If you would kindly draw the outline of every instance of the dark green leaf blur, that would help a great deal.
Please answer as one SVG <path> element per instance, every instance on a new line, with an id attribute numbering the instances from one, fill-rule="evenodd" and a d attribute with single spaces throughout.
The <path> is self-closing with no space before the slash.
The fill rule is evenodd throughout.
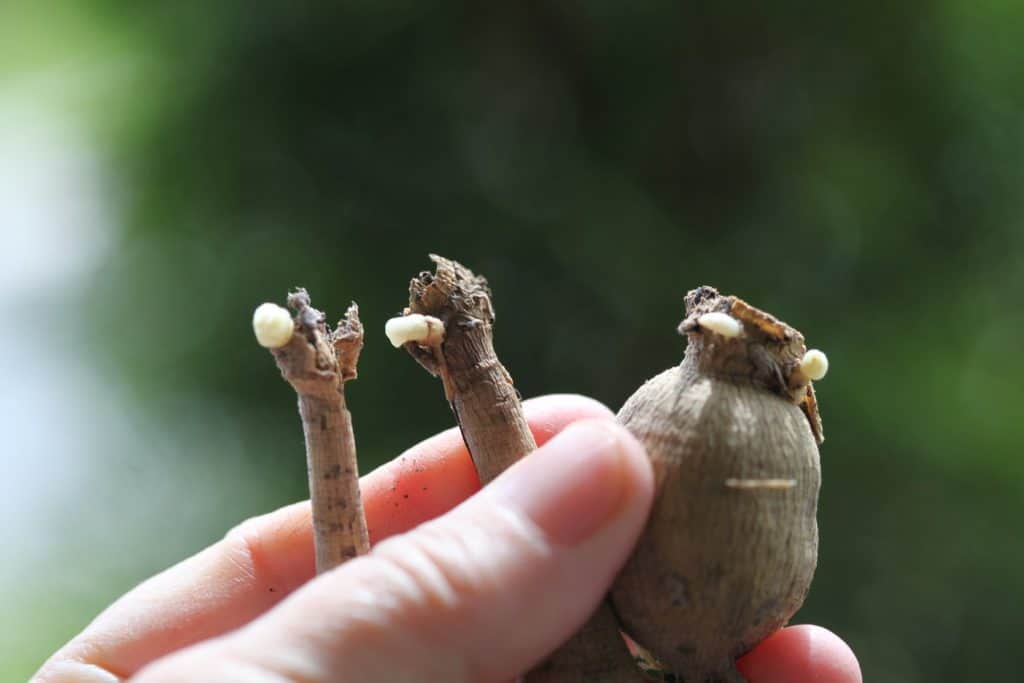
<path id="1" fill-rule="evenodd" d="M 110 226 L 103 256 L 72 288 L 47 304 L 54 317 L 73 320 L 73 345 L 122 406 L 102 430 L 124 454 L 99 459 L 75 488 L 92 492 L 84 501 L 48 500 L 50 552 L 33 561 L 48 569 L 21 583 L 11 616 L 0 618 L 18 648 L 0 662 L 0 678 L 23 679 L 106 604 L 137 582 L 215 540 L 240 520 L 304 497 L 306 473 L 294 395 L 251 334 L 251 310 L 301 284 L 334 319 L 355 299 L 368 332 L 358 377 L 347 389 L 364 473 L 453 422 L 439 384 L 383 338 L 383 322 L 406 304 L 408 279 L 429 266 L 429 251 L 456 258 L 489 279 L 494 294 L 497 350 L 524 397 L 555 392 L 583 393 L 616 408 L 646 378 L 680 360 L 685 341 L 675 333 L 686 290 L 707 283 L 776 314 L 829 354 L 832 370 L 817 386 L 824 426 L 820 564 L 809 598 L 795 621 L 823 624 L 851 643 L 871 683 L 1001 680 L 1024 665 L 1020 645 L 1024 597 L 1024 343 L 1024 4 L 1001 2 L 820 3 L 570 2 L 132 2 L 18 4 L 0 14 L 15 42 L 0 50 L 5 75 L 35 74 L 50 63 L 65 71 L 65 116 L 81 125 L 109 180 Z M 91 509 L 88 533 L 75 524 L 80 509 Z"/>

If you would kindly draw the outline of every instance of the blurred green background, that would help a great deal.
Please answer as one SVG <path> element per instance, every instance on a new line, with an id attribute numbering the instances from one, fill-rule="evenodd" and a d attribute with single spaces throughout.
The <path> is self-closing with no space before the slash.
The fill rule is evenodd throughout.
<path id="1" fill-rule="evenodd" d="M 364 472 L 452 422 L 438 384 L 382 337 L 383 322 L 406 303 L 408 279 L 427 266 L 430 250 L 458 259 L 489 278 L 495 295 L 497 348 L 524 395 L 578 391 L 617 407 L 643 380 L 680 359 L 683 343 L 675 332 L 686 290 L 707 283 L 776 313 L 830 355 L 832 372 L 818 387 L 824 426 L 820 569 L 798 621 L 824 624 L 851 642 L 871 683 L 1008 680 L 1020 669 L 1024 595 L 1024 362 L 1024 79 L 1024 4 L 1008 2 L 815 3 L 555 2 L 442 3 L 393 1 L 321 3 L 7 1 L 0 5 L 0 365 L 3 444 L 0 680 L 22 680 L 110 601 L 140 580 L 214 541 L 241 519 L 304 497 L 303 449 L 292 392 L 251 336 L 251 309 L 301 283 L 333 317 L 356 298 L 369 332 L 358 381 L 348 387 Z"/>

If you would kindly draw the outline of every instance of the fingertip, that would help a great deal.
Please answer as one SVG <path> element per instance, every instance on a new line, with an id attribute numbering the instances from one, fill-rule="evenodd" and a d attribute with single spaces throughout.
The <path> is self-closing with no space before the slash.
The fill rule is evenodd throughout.
<path id="1" fill-rule="evenodd" d="M 612 430 L 619 441 L 624 462 L 631 475 L 635 494 L 649 500 L 653 498 L 654 488 L 654 474 L 650 459 L 643 444 L 625 427 L 613 420 L 602 421 L 606 428 Z"/>
<path id="2" fill-rule="evenodd" d="M 617 475 L 622 478 L 626 496 L 634 504 L 649 505 L 654 493 L 654 473 L 645 447 L 629 430 L 611 418 L 602 416 L 580 419 L 564 429 L 565 438 L 571 438 L 571 431 L 578 430 L 592 431 L 603 434 L 615 444 L 614 449 L 617 453 L 619 464 Z"/>
<path id="3" fill-rule="evenodd" d="M 523 401 L 523 410 L 538 445 L 542 445 L 564 429 L 570 424 L 580 420 L 593 418 L 610 419 L 614 417 L 614 413 L 601 402 L 582 395 L 581 394 L 550 394 Z"/>
<path id="4" fill-rule="evenodd" d="M 811 625 L 799 625 L 782 629 L 761 642 L 757 647 L 738 661 L 738 666 L 743 674 L 753 683 L 791 683 L 811 680 L 815 683 L 862 683 L 862 675 L 858 660 L 850 647 L 837 635 L 823 627 Z"/>
<path id="5" fill-rule="evenodd" d="M 573 393 L 555 393 L 534 397 L 523 401 L 524 410 L 532 412 L 548 412 L 552 411 L 566 413 L 574 413 L 578 418 L 589 417 L 611 417 L 615 415 L 606 405 L 595 399 L 581 394 Z"/>

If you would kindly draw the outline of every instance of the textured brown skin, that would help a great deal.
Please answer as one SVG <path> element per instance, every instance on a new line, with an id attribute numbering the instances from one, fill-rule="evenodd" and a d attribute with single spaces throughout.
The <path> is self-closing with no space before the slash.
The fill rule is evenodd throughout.
<path id="1" fill-rule="evenodd" d="M 618 620 L 607 601 L 602 603 L 580 629 L 566 643 L 524 676 L 524 683 L 557 683 L 561 682 L 592 683 L 640 683 L 648 679 L 643 676 L 635 660 L 627 648 L 620 632 Z"/>
<path id="2" fill-rule="evenodd" d="M 286 346 L 272 351 L 283 376 L 296 390 L 305 438 L 309 487 L 311 498 L 317 573 L 321 573 L 369 550 L 369 539 L 360 493 L 355 444 L 351 416 L 345 403 L 344 382 L 356 377 L 356 365 L 363 343 L 363 329 L 358 317 L 358 307 L 353 303 L 334 331 L 327 330 L 323 313 L 311 307 L 308 293 L 301 289 L 289 296 L 288 303 L 295 311 L 296 332 Z"/>
<path id="3" fill-rule="evenodd" d="M 679 327 L 690 339 L 683 363 L 649 380 L 624 404 L 617 418 L 645 444 L 655 470 L 656 498 L 649 521 L 632 555 L 613 586 L 610 597 L 625 629 L 684 683 L 743 682 L 734 660 L 787 622 L 800 607 L 809 589 L 817 559 L 817 503 L 821 477 L 815 427 L 804 403 L 810 384 L 793 373 L 804 349 L 802 337 L 796 331 L 754 309 L 764 319 L 743 311 L 744 303 L 703 287 L 687 296 L 688 319 Z M 731 313 L 744 323 L 745 336 L 728 340 L 696 326 L 695 319 L 711 309 Z M 795 480 L 795 486 L 755 485 L 758 480 Z M 726 482 L 747 479 L 748 487 L 739 488 Z"/>
<path id="4" fill-rule="evenodd" d="M 482 483 L 486 484 L 515 462 L 536 448 L 510 375 L 497 358 L 493 345 L 494 313 L 486 280 L 455 261 L 431 254 L 436 267 L 435 273 L 423 272 L 410 282 L 410 303 L 404 313 L 417 313 L 438 318 L 446 325 L 444 339 L 438 347 L 424 347 L 412 342 L 405 345 L 406 350 L 432 374 L 441 378 L 447 396 Z M 525 676 L 526 683 L 567 682 L 579 681 L 614 683 L 640 681 L 640 675 L 619 632 L 616 620 L 606 604 L 602 603 L 593 616 L 571 639 Z"/>
<path id="5" fill-rule="evenodd" d="M 445 336 L 439 348 L 424 348 L 413 342 L 404 346 L 428 371 L 441 378 L 452 409 L 472 457 L 482 484 L 486 484 L 519 459 L 537 447 L 528 425 L 510 375 L 497 358 L 493 345 L 493 328 L 494 316 L 486 280 L 456 262 L 432 254 L 431 259 L 437 264 L 436 273 L 424 272 L 410 282 L 410 304 L 406 312 L 434 316 L 445 324 Z"/>

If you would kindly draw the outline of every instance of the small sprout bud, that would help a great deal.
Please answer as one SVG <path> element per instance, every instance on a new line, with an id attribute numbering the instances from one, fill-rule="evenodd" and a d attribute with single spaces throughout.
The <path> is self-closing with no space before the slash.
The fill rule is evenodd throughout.
<path id="1" fill-rule="evenodd" d="M 711 312 L 701 315 L 697 320 L 698 325 L 710 331 L 727 338 L 735 338 L 740 336 L 743 332 L 742 323 L 734 317 L 722 312 Z"/>
<path id="2" fill-rule="evenodd" d="M 293 334 L 294 324 L 291 315 L 288 310 L 274 303 L 264 303 L 257 307 L 253 315 L 253 328 L 257 341 L 261 346 L 271 349 L 281 348 L 289 342 Z"/>
<path id="3" fill-rule="evenodd" d="M 440 343 L 444 337 L 444 325 L 442 321 L 435 317 L 418 314 L 410 314 L 393 318 L 387 321 L 385 327 L 385 334 L 394 347 L 398 348 L 406 343 L 413 342 L 426 346 Z"/>
<path id="4" fill-rule="evenodd" d="M 799 368 L 802 374 L 812 381 L 817 381 L 823 378 L 826 374 L 828 370 L 828 360 L 826 356 L 822 351 L 815 349 L 811 349 L 806 352 L 802 358 Z"/>

